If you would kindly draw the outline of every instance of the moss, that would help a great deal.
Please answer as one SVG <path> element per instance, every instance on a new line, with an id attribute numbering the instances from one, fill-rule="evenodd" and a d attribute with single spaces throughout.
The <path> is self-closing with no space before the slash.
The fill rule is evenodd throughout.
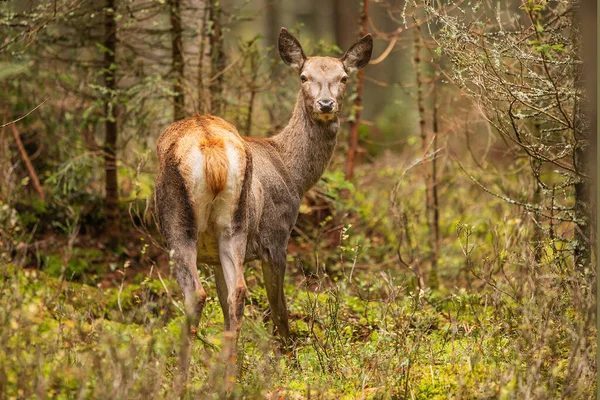
<path id="1" fill-rule="evenodd" d="M 72 253 L 67 256 L 59 254 L 50 254 L 43 257 L 44 261 L 43 271 L 53 277 L 60 277 L 64 272 L 64 276 L 67 280 L 74 281 L 81 281 L 86 276 L 90 282 L 95 282 L 98 274 L 106 271 L 106 267 L 102 262 L 104 258 L 103 253 L 97 249 L 83 249 L 75 248 Z"/>
<path id="2" fill-rule="evenodd" d="M 123 285 L 122 291 L 120 288 L 109 289 L 104 293 L 107 296 L 106 307 L 110 310 L 123 312 L 132 310 L 134 307 L 138 307 L 141 302 L 139 295 L 140 289 L 140 285 L 133 284 Z"/>
<path id="3" fill-rule="evenodd" d="M 437 399 L 458 398 L 488 398 L 498 396 L 493 387 L 477 384 L 485 381 L 498 372 L 489 367 L 479 364 L 474 367 L 468 363 L 466 364 L 424 365 L 414 367 L 412 371 L 414 383 L 413 390 L 417 398 Z"/>
<path id="4" fill-rule="evenodd" d="M 146 287 L 150 289 L 151 293 L 161 296 L 166 294 L 167 290 L 173 294 L 178 294 L 180 290 L 175 280 L 169 279 L 163 279 L 162 282 L 157 279 L 152 279 L 150 280 L 145 280 L 141 282 L 141 286 Z"/>

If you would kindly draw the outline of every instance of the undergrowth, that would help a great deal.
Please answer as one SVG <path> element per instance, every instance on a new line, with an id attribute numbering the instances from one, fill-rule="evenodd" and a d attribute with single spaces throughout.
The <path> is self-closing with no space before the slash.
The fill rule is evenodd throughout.
<path id="1" fill-rule="evenodd" d="M 344 186 L 352 195 L 349 200 L 329 199 L 345 217 L 340 241 L 334 249 L 325 241 L 333 218 L 320 215 L 316 224 L 310 222 L 316 207 L 306 207 L 292 242 L 286 290 L 294 340 L 293 352 L 282 354 L 273 332 L 259 265 L 250 263 L 245 270 L 249 291 L 240 343 L 238 380 L 231 398 L 410 398 L 421 399 L 470 398 L 592 398 L 596 388 L 594 271 L 574 271 L 568 252 L 558 251 L 562 243 L 546 243 L 540 259 L 531 243 L 532 223 L 522 213 L 498 200 L 476 202 L 464 216 L 446 207 L 441 216 L 443 237 L 439 288 L 432 290 L 418 274 L 427 275 L 427 248 L 422 246 L 423 222 L 418 210 L 419 192 L 393 199 L 388 192 L 374 190 L 366 180 L 357 188 Z M 183 343 L 182 330 L 184 319 L 179 288 L 149 257 L 133 279 L 126 279 L 130 261 L 99 267 L 99 252 L 76 248 L 75 231 L 60 256 L 50 256 L 42 268 L 23 267 L 27 263 L 3 262 L 0 274 L 0 390 L 6 398 L 174 398 L 178 390 L 178 361 Z M 210 296 L 201 320 L 199 337 L 195 344 L 184 398 L 223 398 L 224 376 L 222 318 L 210 269 L 202 267 L 203 282 Z M 322 181 L 309 199 L 337 191 L 335 174 Z M 392 187 L 397 173 L 380 174 L 378 185 Z M 101 285 L 96 278 L 110 270 L 116 277 L 111 285 Z M 458 202 L 466 194 L 457 189 L 451 198 Z M 465 185 L 457 179 L 447 182 L 448 188 Z M 407 175 L 405 187 L 419 184 Z"/>

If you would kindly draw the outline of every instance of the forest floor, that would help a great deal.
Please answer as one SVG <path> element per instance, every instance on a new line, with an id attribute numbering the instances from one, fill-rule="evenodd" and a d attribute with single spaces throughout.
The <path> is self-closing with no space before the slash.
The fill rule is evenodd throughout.
<path id="1" fill-rule="evenodd" d="M 510 366 L 512 353 L 506 344 L 512 338 L 493 335 L 493 327 L 497 322 L 483 298 L 465 293 L 444 297 L 441 292 L 405 293 L 390 274 L 383 272 L 355 272 L 351 280 L 331 281 L 316 278 L 291 279 L 286 287 L 295 346 L 292 354 L 280 355 L 278 343 L 270 335 L 271 326 L 266 297 L 258 272 L 254 267 L 249 270 L 249 293 L 240 341 L 239 380 L 233 395 L 248 398 L 387 398 L 391 397 L 426 398 L 484 398 L 510 391 L 510 382 L 499 382 L 500 371 Z M 1 272 L 0 297 L 8 301 L 1 310 L 2 322 L 0 383 L 9 398 L 170 398 L 175 391 L 183 318 L 178 287 L 170 280 L 150 273 L 140 282 L 105 288 L 70 282 L 52 277 L 38 270 L 4 267 Z M 223 364 L 221 350 L 223 317 L 215 295 L 214 282 L 209 278 L 204 281 L 210 295 L 200 326 L 201 340 L 195 342 L 188 391 L 190 398 L 222 394 Z"/>
<path id="2" fill-rule="evenodd" d="M 366 174 L 358 177 L 360 190 L 354 189 L 349 200 L 339 200 L 339 188 L 347 184 L 339 174 L 328 174 L 309 195 L 290 244 L 285 289 L 294 341 L 291 352 L 282 353 L 273 329 L 259 263 L 249 263 L 245 270 L 248 291 L 238 359 L 239 374 L 231 398 L 306 399 L 437 399 L 590 398 L 596 391 L 594 296 L 589 285 L 595 278 L 593 271 L 574 272 L 570 259 L 561 257 L 560 242 L 546 244 L 544 258 L 536 261 L 532 249 L 533 226 L 520 210 L 472 189 L 458 176 L 443 184 L 447 204 L 440 216 L 441 247 L 437 284 L 433 282 L 430 270 L 426 223 L 419 211 L 423 205 L 418 176 L 406 176 L 397 200 L 392 197 L 399 172 L 380 164 L 376 178 Z M 17 243 L 16 252 L 24 255 L 0 266 L 0 394 L 0 398 L 139 399 L 175 398 L 181 387 L 179 361 L 185 339 L 183 334 L 184 318 L 180 290 L 170 276 L 167 254 L 130 227 L 117 251 L 108 251 L 93 235 L 72 227 L 70 234 L 41 234 L 29 243 Z M 209 296 L 193 351 L 184 398 L 225 398 L 223 320 L 210 268 L 200 265 L 200 275 Z M 328 209 L 347 215 L 337 244 L 330 228 L 335 222 Z"/>

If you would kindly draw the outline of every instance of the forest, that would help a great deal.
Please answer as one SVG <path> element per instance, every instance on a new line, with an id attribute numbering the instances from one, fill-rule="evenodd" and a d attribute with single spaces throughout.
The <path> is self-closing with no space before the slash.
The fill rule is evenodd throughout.
<path id="1" fill-rule="evenodd" d="M 263 399 L 593 399 L 597 392 L 597 88 L 597 2 L 567 0 L 1 0 L 0 17 L 0 399 Z M 369 64 L 348 74 L 333 155 L 321 178 L 303 195 L 287 247 L 283 288 L 291 340 L 283 340 L 260 260 L 244 263 L 243 323 L 233 346 L 217 293 L 216 267 L 198 261 L 197 270 L 207 296 L 196 333 L 189 338 L 189 306 L 174 273 L 177 261 L 159 229 L 156 194 L 159 137 L 173 122 L 200 115 L 216 115 L 234 126 L 247 144 L 274 137 L 288 126 L 306 78 L 284 58 L 281 28 L 297 39 L 307 57 L 324 56 L 341 66 L 355 43 L 369 33 L 373 44 Z"/>

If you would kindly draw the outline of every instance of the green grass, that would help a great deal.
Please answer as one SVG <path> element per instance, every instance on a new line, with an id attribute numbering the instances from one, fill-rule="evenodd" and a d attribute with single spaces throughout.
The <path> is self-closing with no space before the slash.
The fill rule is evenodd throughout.
<path id="1" fill-rule="evenodd" d="M 377 180 L 358 169 L 358 187 L 350 187 L 337 174 L 328 175 L 309 196 L 290 246 L 285 289 L 294 341 L 291 353 L 283 355 L 274 336 L 260 269 L 252 262 L 245 269 L 248 293 L 238 355 L 239 374 L 231 398 L 322 399 L 510 399 L 593 398 L 596 388 L 595 270 L 575 270 L 570 247 L 559 237 L 535 240 L 535 223 L 518 208 L 469 188 L 464 176 L 450 174 L 445 189 L 444 207 L 440 209 L 440 252 L 438 262 L 438 286 L 432 285 L 429 228 L 423 212 L 423 186 L 419 174 L 403 175 L 403 184 L 391 193 L 401 172 L 383 166 Z M 73 247 L 56 245 L 40 250 L 39 270 L 15 265 L 32 265 L 23 257 L 0 265 L 0 398 L 167 399 L 178 397 L 184 319 L 179 288 L 162 270 L 163 281 L 157 278 L 159 252 L 146 241 L 128 240 L 128 252 L 112 253 L 91 248 L 97 243 L 86 236 L 76 242 L 77 230 L 57 235 L 57 243 L 74 243 Z M 199 338 L 193 345 L 190 368 L 184 398 L 224 399 L 225 353 L 222 331 L 223 318 L 209 268 L 201 267 L 201 276 L 209 296 L 200 324 Z M 337 215 L 344 215 L 341 243 L 333 244 L 330 232 Z M 319 193 L 338 193 L 340 187 L 352 191 L 348 199 L 332 199 Z M 572 227 L 565 223 L 552 228 L 566 237 Z M 22 239 L 7 231 L 17 246 Z"/>
<path id="2" fill-rule="evenodd" d="M 518 391 L 516 378 L 528 369 L 518 353 L 518 329 L 511 335 L 498 319 L 497 309 L 481 294 L 432 292 L 407 293 L 404 282 L 380 279 L 371 289 L 371 299 L 359 296 L 357 290 L 342 279 L 315 287 L 294 284 L 286 287 L 296 344 L 292 355 L 279 355 L 277 342 L 271 337 L 265 295 L 260 285 L 251 287 L 240 341 L 239 378 L 232 396 L 242 398 L 348 398 L 415 398 L 434 399 L 457 398 L 513 398 Z M 149 279 L 119 288 L 103 289 L 61 280 L 36 270 L 25 270 L 12 266 L 2 266 L 0 278 L 0 296 L 3 306 L 0 310 L 0 387 L 8 398 L 168 398 L 174 397 L 182 337 L 183 316 L 176 304 L 181 300 L 174 282 Z M 194 345 L 186 397 L 219 398 L 223 395 L 222 314 L 216 298 L 210 297 L 201 322 L 201 337 Z M 565 377 L 568 369 L 564 359 L 548 371 L 556 382 Z M 556 345 L 569 355 L 569 337 Z M 213 282 L 210 278 L 204 283 L 214 296 Z"/>

